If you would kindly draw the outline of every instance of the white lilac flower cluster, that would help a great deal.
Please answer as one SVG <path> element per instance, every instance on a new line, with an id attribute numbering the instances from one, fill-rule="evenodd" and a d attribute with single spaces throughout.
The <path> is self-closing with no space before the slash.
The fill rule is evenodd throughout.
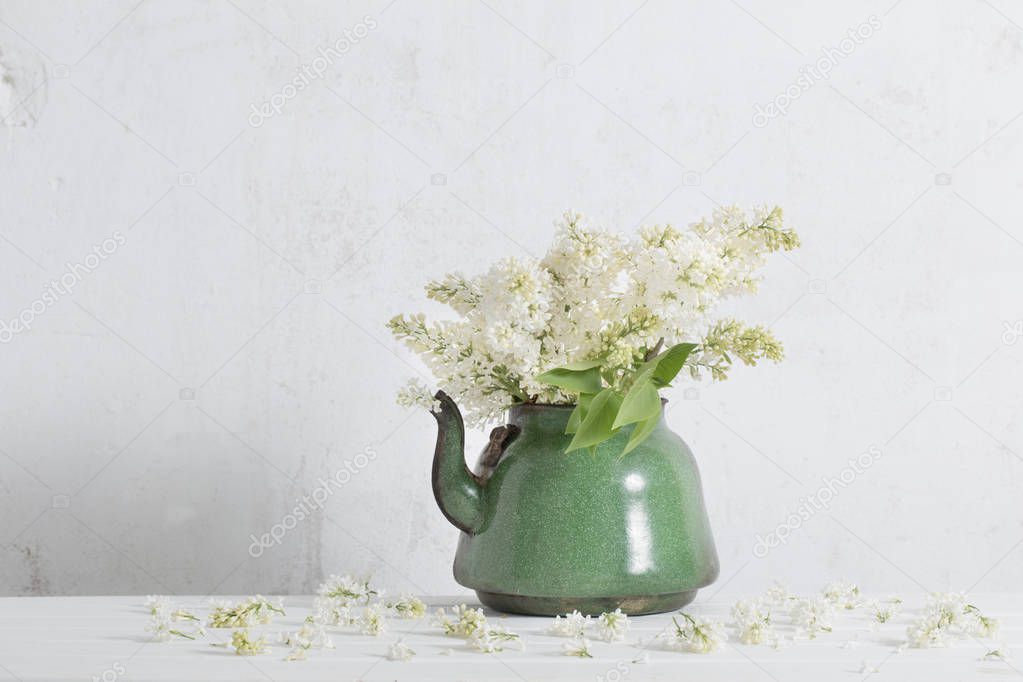
<path id="1" fill-rule="evenodd" d="M 290 652 L 285 659 L 290 661 L 306 659 L 308 651 L 315 649 L 334 648 L 333 642 L 324 625 L 320 623 L 307 621 L 296 631 L 291 633 L 285 632 L 280 634 L 280 643 L 290 647 Z"/>
<path id="2" fill-rule="evenodd" d="M 768 644 L 774 646 L 779 642 L 772 619 L 772 608 L 774 604 L 766 598 L 753 598 L 736 602 L 731 609 L 731 614 L 735 630 L 740 642 L 744 644 Z"/>
<path id="3" fill-rule="evenodd" d="M 865 605 L 871 615 L 872 625 L 876 628 L 886 623 L 890 620 L 898 613 L 899 607 L 902 601 L 900 598 L 890 598 L 884 601 L 872 600 L 868 601 Z"/>
<path id="4" fill-rule="evenodd" d="M 145 606 L 150 615 L 150 621 L 146 628 L 156 641 L 164 642 L 176 637 L 193 640 L 206 634 L 204 629 L 201 625 L 201 619 L 190 612 L 175 605 L 166 597 L 162 596 L 150 595 L 145 602 Z"/>
<path id="5" fill-rule="evenodd" d="M 582 615 L 577 609 L 570 613 L 556 616 L 546 632 L 551 635 L 571 638 L 571 641 L 563 645 L 564 655 L 583 657 L 591 657 L 589 650 L 591 644 L 586 635 L 591 634 L 606 642 L 622 641 L 630 627 L 629 617 L 617 608 L 611 612 L 603 612 L 593 621 L 589 615 Z"/>
<path id="6" fill-rule="evenodd" d="M 387 602 L 387 608 L 391 610 L 398 618 L 407 619 L 418 619 L 423 617 L 426 613 L 426 604 L 416 596 L 406 594 L 397 600 L 392 602 Z"/>
<path id="7" fill-rule="evenodd" d="M 616 608 L 614 612 L 605 612 L 600 615 L 596 621 L 597 635 L 600 639 L 609 642 L 623 640 L 630 626 L 630 622 L 627 615 L 622 612 L 620 608 Z"/>
<path id="8" fill-rule="evenodd" d="M 320 599 L 333 600 L 342 605 L 368 604 L 372 598 L 378 595 L 377 591 L 371 588 L 368 580 L 358 579 L 349 575 L 340 576 L 331 574 L 324 583 L 319 586 L 317 594 Z"/>
<path id="9" fill-rule="evenodd" d="M 451 608 L 450 613 L 440 608 L 436 614 L 435 624 L 441 627 L 448 636 L 466 639 L 469 646 L 478 651 L 486 653 L 501 652 L 509 642 L 517 642 L 521 648 L 522 644 L 520 636 L 501 626 L 492 625 L 488 622 L 482 609 L 470 608 L 463 604 Z"/>
<path id="10" fill-rule="evenodd" d="M 995 636 L 998 630 L 998 622 L 994 619 L 984 616 L 976 606 L 968 603 L 963 593 L 934 593 L 929 596 L 923 612 L 907 629 L 907 636 L 909 645 L 916 648 L 943 647 L 957 640 L 970 636 L 988 638 Z"/>
<path id="11" fill-rule="evenodd" d="M 854 584 L 843 581 L 835 581 L 825 586 L 822 590 L 822 597 L 837 608 L 851 610 L 856 608 L 862 604 L 859 588 Z"/>
<path id="12" fill-rule="evenodd" d="M 815 639 L 820 632 L 832 633 L 835 608 L 834 602 L 825 596 L 815 596 L 796 600 L 790 612 L 790 616 L 796 635 L 810 639 Z"/>
<path id="13" fill-rule="evenodd" d="M 674 630 L 661 634 L 658 639 L 663 640 L 667 648 L 701 654 L 710 653 L 715 651 L 722 647 L 727 638 L 725 627 L 723 623 L 694 616 L 684 612 L 680 614 L 682 619 L 673 618 Z"/>
<path id="14" fill-rule="evenodd" d="M 266 640 L 265 636 L 253 637 L 249 632 L 247 628 L 233 631 L 231 645 L 237 655 L 255 655 L 267 653 Z"/>
<path id="15" fill-rule="evenodd" d="M 686 342 L 699 344 L 685 364 L 694 379 L 705 373 L 716 379 L 724 379 L 734 358 L 753 365 L 761 358 L 780 360 L 782 346 L 766 329 L 719 316 L 715 311 L 725 299 L 755 292 L 768 253 L 798 246 L 798 235 L 783 226 L 780 208 L 758 208 L 750 215 L 733 206 L 715 211 L 712 217 L 680 230 L 670 225 L 644 228 L 632 239 L 590 226 L 582 214 L 567 212 L 558 223 L 553 245 L 543 259 L 504 258 L 476 278 L 453 273 L 426 286 L 427 297 L 449 305 L 460 319 L 429 323 L 422 314 L 395 316 L 388 325 L 394 335 L 422 357 L 443 389 L 463 407 L 470 425 L 479 426 L 495 418 L 514 402 L 573 403 L 574 397 L 536 378 L 545 371 L 577 361 L 600 360 L 607 384 L 614 389 L 655 348 Z M 400 403 L 437 409 L 434 398 L 421 382 L 413 382 L 399 394 Z"/>
<path id="16" fill-rule="evenodd" d="M 212 628 L 247 628 L 254 625 L 269 624 L 274 614 L 285 615 L 280 600 L 276 604 L 259 595 L 257 595 L 235 605 L 217 600 L 214 604 L 208 620 L 208 626 Z"/>
<path id="17" fill-rule="evenodd" d="M 591 623 L 591 617 L 588 615 L 585 616 L 577 610 L 573 610 L 571 613 L 555 616 L 554 620 L 548 629 L 548 633 L 553 635 L 573 638 L 582 637 L 587 631 Z"/>

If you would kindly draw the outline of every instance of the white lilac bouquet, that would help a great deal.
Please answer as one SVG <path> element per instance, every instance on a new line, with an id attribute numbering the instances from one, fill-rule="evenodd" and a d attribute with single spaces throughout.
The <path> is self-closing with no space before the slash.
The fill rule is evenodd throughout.
<path id="1" fill-rule="evenodd" d="M 757 208 L 750 214 L 731 206 L 683 229 L 667 225 L 642 228 L 631 238 L 591 226 L 581 214 L 569 212 L 558 223 L 554 244 L 542 259 L 503 258 L 483 274 L 471 278 L 455 273 L 425 285 L 428 298 L 450 305 L 459 319 L 428 322 L 422 314 L 396 316 L 387 324 L 394 335 L 422 357 L 444 391 L 460 404 L 474 427 L 498 419 L 510 405 L 526 403 L 576 405 L 566 431 L 574 437 L 568 449 L 593 448 L 629 424 L 636 424 L 624 452 L 630 451 L 651 433 L 661 415 L 659 389 L 667 387 L 684 368 L 692 378 L 724 379 L 735 360 L 754 366 L 759 359 L 781 360 L 783 347 L 768 330 L 715 314 L 722 300 L 755 292 L 767 254 L 799 246 L 797 233 L 783 225 L 781 208 Z M 436 409 L 435 399 L 420 382 L 413 381 L 399 395 L 400 403 Z"/>

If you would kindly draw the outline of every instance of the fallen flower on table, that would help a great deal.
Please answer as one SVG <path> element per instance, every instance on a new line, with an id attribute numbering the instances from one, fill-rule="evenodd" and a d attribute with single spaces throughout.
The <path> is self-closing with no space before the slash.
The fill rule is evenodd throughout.
<path id="1" fill-rule="evenodd" d="M 612 612 L 605 612 L 600 615 L 596 622 L 597 632 L 597 636 L 605 641 L 610 642 L 623 640 L 630 626 L 630 622 L 627 615 L 622 612 L 619 607 Z"/>
<path id="2" fill-rule="evenodd" d="M 254 655 L 266 653 L 265 637 L 261 636 L 257 639 L 251 638 L 247 629 L 243 629 L 234 631 L 231 642 L 231 646 L 234 647 L 236 655 Z"/>
<path id="3" fill-rule="evenodd" d="M 833 602 L 824 597 L 812 597 L 796 601 L 790 613 L 792 624 L 798 634 L 814 640 L 820 632 L 831 632 L 834 609 Z"/>
<path id="4" fill-rule="evenodd" d="M 149 611 L 150 615 L 155 615 L 161 611 L 168 611 L 171 603 L 167 597 L 159 595 L 148 595 L 144 604 L 145 608 Z"/>
<path id="5" fill-rule="evenodd" d="M 426 613 L 426 604 L 417 597 L 410 595 L 405 595 L 396 601 L 387 604 L 387 608 L 393 611 L 397 617 L 405 619 L 418 619 L 423 617 Z"/>
<path id="6" fill-rule="evenodd" d="M 352 612 L 352 607 L 342 603 L 331 597 L 315 597 L 313 604 L 313 613 L 307 617 L 307 622 L 310 621 L 332 626 L 347 626 L 355 624 L 358 619 Z"/>
<path id="7" fill-rule="evenodd" d="M 971 634 L 987 638 L 994 637 L 998 632 L 999 624 L 996 619 L 985 617 L 977 607 L 971 604 L 967 604 L 965 612 L 971 623 L 969 627 Z"/>
<path id="8" fill-rule="evenodd" d="M 305 659 L 309 650 L 313 649 L 334 648 L 333 641 L 322 624 L 306 622 L 294 633 L 281 632 L 280 641 L 292 649 L 285 659 L 291 661 Z"/>
<path id="9" fill-rule="evenodd" d="M 391 644 L 388 650 L 387 658 L 392 661 L 409 662 L 416 653 L 416 652 L 409 648 L 401 638 L 395 642 Z"/>
<path id="10" fill-rule="evenodd" d="M 866 603 L 866 606 L 871 614 L 872 621 L 875 627 L 881 624 L 886 624 L 898 611 L 898 602 L 880 602 L 873 600 Z"/>
<path id="11" fill-rule="evenodd" d="M 455 620 L 450 619 L 444 609 L 437 610 L 435 623 L 443 628 L 447 636 L 467 638 L 486 623 L 486 617 L 481 609 L 474 609 L 462 604 L 450 608 Z"/>
<path id="12" fill-rule="evenodd" d="M 150 595 L 145 604 L 151 615 L 150 621 L 146 628 L 147 631 L 152 633 L 155 640 L 162 642 L 168 641 L 173 637 L 179 637 L 184 639 L 193 640 L 206 634 L 201 625 L 195 625 L 190 634 L 173 624 L 182 621 L 197 623 L 201 620 L 193 614 L 181 608 L 177 608 L 167 597 Z"/>
<path id="13" fill-rule="evenodd" d="M 788 589 L 776 581 L 767 589 L 763 598 L 763 603 L 772 606 L 783 606 L 788 601 L 798 599 Z"/>
<path id="14" fill-rule="evenodd" d="M 740 600 L 733 605 L 731 613 L 740 642 L 744 644 L 766 644 L 777 645 L 778 639 L 771 618 L 770 606 L 761 599 L 754 598 L 747 600 Z"/>
<path id="15" fill-rule="evenodd" d="M 823 598 L 838 608 L 850 610 L 854 609 L 861 605 L 860 591 L 858 586 L 852 583 L 841 581 L 837 581 L 828 584 L 823 588 L 822 593 Z"/>
<path id="16" fill-rule="evenodd" d="M 564 655 L 585 658 L 594 658 L 589 650 L 590 642 L 584 637 L 577 637 L 566 643 L 562 647 Z"/>
<path id="17" fill-rule="evenodd" d="M 233 606 L 227 602 L 215 602 L 209 617 L 208 626 L 214 628 L 245 628 L 258 624 L 269 624 L 274 614 L 285 615 L 280 599 L 275 605 L 259 594 Z"/>
<path id="18" fill-rule="evenodd" d="M 923 614 L 906 629 L 910 646 L 917 648 L 942 647 L 967 636 L 982 637 L 993 637 L 998 631 L 998 622 L 994 619 L 985 617 L 976 606 L 966 602 L 966 596 L 961 593 L 932 593 L 928 598 Z"/>
<path id="19" fill-rule="evenodd" d="M 359 604 L 365 605 L 369 603 L 372 597 L 377 596 L 378 592 L 371 587 L 368 579 L 359 579 L 349 575 L 340 576 L 332 574 L 319 587 L 317 591 L 318 596 L 332 599 L 342 605 Z"/>
<path id="20" fill-rule="evenodd" d="M 501 626 L 492 626 L 487 623 L 482 623 L 471 635 L 468 640 L 470 646 L 479 651 L 486 653 L 491 653 L 503 651 L 506 643 L 518 641 L 521 649 L 521 640 L 519 635 L 508 630 Z"/>
<path id="21" fill-rule="evenodd" d="M 682 622 L 673 616 L 674 631 L 663 633 L 659 637 L 664 640 L 667 647 L 671 649 L 703 654 L 712 652 L 718 649 L 723 645 L 727 638 L 724 623 L 707 620 L 681 612 Z"/>
<path id="22" fill-rule="evenodd" d="M 317 594 L 313 604 L 313 620 L 324 625 L 345 626 L 355 625 L 360 619 L 352 613 L 352 607 L 359 605 L 368 605 L 373 597 L 378 595 L 378 591 L 372 588 L 368 579 L 362 579 L 347 575 L 340 576 L 332 574 L 317 588 Z"/>
<path id="23" fill-rule="evenodd" d="M 548 630 L 548 634 L 559 636 L 578 638 L 584 635 L 591 622 L 590 616 L 584 616 L 578 610 L 574 610 L 564 616 L 555 616 L 554 620 Z"/>
<path id="24" fill-rule="evenodd" d="M 382 607 L 378 604 L 374 604 L 365 607 L 359 619 L 360 632 L 365 635 L 378 636 L 386 630 L 386 619 Z"/>

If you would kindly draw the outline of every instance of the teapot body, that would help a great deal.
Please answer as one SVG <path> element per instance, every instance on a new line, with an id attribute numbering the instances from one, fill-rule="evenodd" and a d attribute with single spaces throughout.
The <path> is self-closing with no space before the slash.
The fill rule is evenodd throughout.
<path id="1" fill-rule="evenodd" d="M 564 614 L 576 609 L 588 615 L 620 608 L 629 615 L 675 610 L 692 601 L 698 589 L 714 582 L 720 568 L 706 512 L 697 465 L 687 445 L 667 427 L 663 418 L 648 438 L 627 455 L 621 455 L 633 427 L 626 427 L 591 453 L 586 450 L 565 453 L 571 438 L 564 431 L 572 406 L 520 405 L 512 408 L 497 453 L 489 447 L 472 477 L 479 486 L 479 521 L 461 534 L 454 563 L 455 580 L 476 591 L 482 603 L 501 611 L 542 615 Z"/>

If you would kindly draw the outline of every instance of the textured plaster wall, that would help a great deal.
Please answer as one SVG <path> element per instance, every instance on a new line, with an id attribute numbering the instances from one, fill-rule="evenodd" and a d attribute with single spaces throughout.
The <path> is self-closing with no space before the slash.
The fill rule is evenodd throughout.
<path id="1" fill-rule="evenodd" d="M 435 509 L 428 481 L 434 422 L 393 404 L 395 388 L 423 367 L 389 339 L 383 324 L 395 312 L 423 308 L 422 282 L 449 269 L 478 270 L 499 256 L 541 253 L 559 213 L 570 206 L 623 231 L 645 222 L 688 222 L 724 203 L 779 202 L 804 236 L 804 249 L 772 263 L 761 296 L 736 310 L 752 321 L 773 324 L 789 350 L 785 364 L 740 371 L 727 383 L 671 392 L 669 420 L 699 457 L 727 594 L 761 589 L 775 579 L 803 589 L 843 575 L 872 590 L 1017 589 L 1022 575 L 1023 343 L 1021 157 L 1023 150 L 1023 9 L 1005 0 L 842 2 L 583 1 L 279 2 L 242 0 L 43 3 L 6 0 L 0 6 L 0 430 L 0 594 L 309 592 L 327 572 L 368 571 L 390 589 L 453 594 L 450 564 L 457 533 Z M 871 447 L 878 455 L 846 485 L 842 469 Z M 266 548 L 252 542 L 279 523 L 294 526 Z M 780 547 L 757 549 L 772 532 L 786 536 Z"/>

